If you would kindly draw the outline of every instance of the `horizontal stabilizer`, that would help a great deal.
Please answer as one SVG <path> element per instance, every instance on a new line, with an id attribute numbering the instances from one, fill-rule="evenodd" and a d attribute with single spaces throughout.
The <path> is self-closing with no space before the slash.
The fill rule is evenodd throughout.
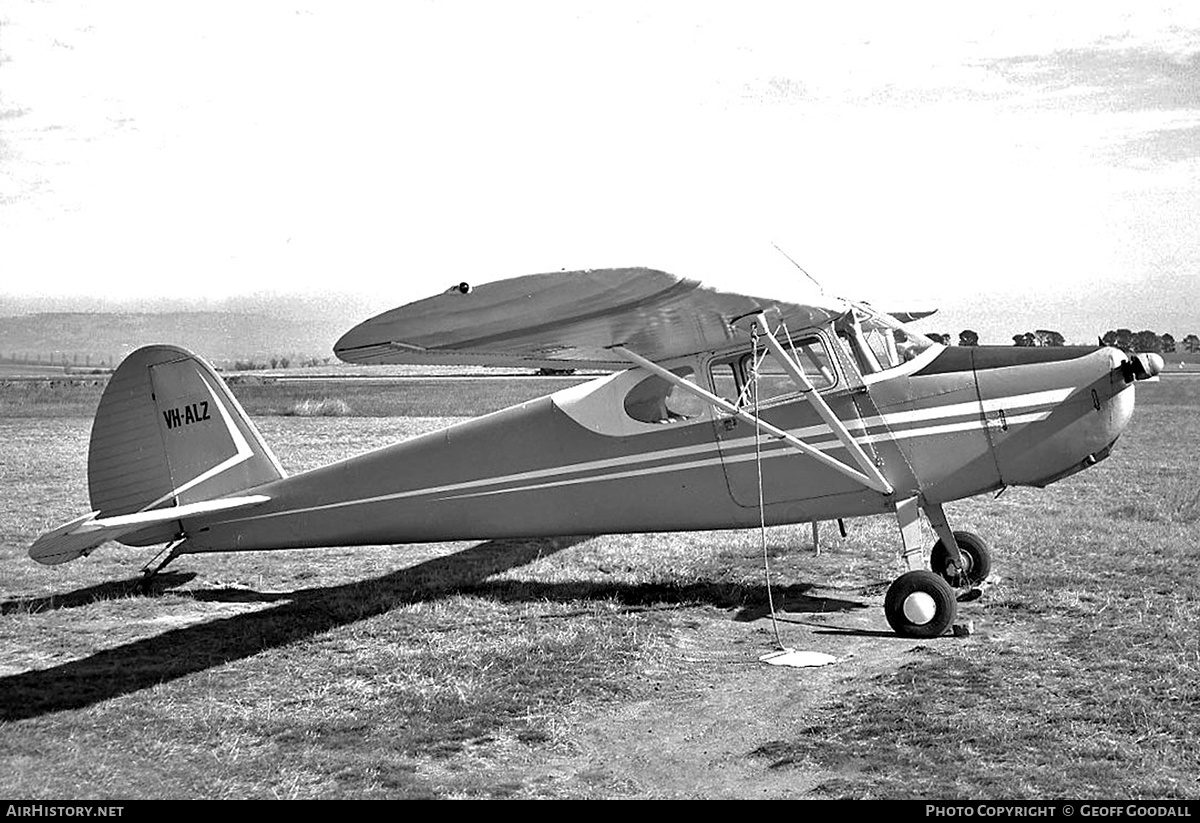
<path id="1" fill-rule="evenodd" d="M 263 494 L 202 501 L 177 506 L 97 519 L 99 512 L 95 511 L 71 521 L 40 537 L 29 550 L 29 557 L 45 565 L 58 565 L 85 555 L 104 543 L 147 527 L 258 505 L 271 499 Z"/>

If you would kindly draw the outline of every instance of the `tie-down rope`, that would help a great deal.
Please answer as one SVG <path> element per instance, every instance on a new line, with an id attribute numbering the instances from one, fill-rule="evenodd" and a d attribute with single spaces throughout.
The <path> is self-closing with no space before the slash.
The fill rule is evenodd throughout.
<path id="1" fill-rule="evenodd" d="M 760 518 L 760 538 L 764 567 L 764 575 L 772 627 L 777 645 L 781 651 L 785 649 L 780 636 L 773 598 L 766 533 L 764 490 L 762 467 L 760 413 L 759 368 L 761 361 L 758 355 L 759 334 L 757 323 L 751 327 L 752 347 L 752 363 L 751 378 L 755 423 L 755 461 L 757 477 L 758 506 Z"/>

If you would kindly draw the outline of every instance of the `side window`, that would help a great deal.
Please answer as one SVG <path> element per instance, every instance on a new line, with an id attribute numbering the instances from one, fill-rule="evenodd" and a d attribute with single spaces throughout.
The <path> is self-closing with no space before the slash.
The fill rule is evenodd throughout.
<path id="1" fill-rule="evenodd" d="M 657 376 L 650 376 L 636 384 L 626 395 L 624 402 L 624 410 L 629 417 L 645 423 L 673 423 L 703 416 L 705 402 L 698 397 Z M 695 371 L 689 367 L 672 369 L 673 373 L 694 383 Z"/>
<path id="2" fill-rule="evenodd" d="M 835 373 L 831 360 L 831 356 L 821 339 L 816 337 L 810 337 L 797 341 L 793 341 L 790 353 L 800 364 L 805 374 L 813 385 L 818 390 L 832 386 L 836 381 Z"/>
<path id="3" fill-rule="evenodd" d="M 829 353 L 819 338 L 811 337 L 792 341 L 786 351 L 798 364 L 815 389 L 819 390 L 833 385 L 835 381 L 834 373 Z M 801 391 L 773 353 L 768 353 L 760 362 L 758 367 L 759 383 L 758 387 L 760 404 L 779 397 Z M 742 370 L 748 381 L 753 367 L 753 353 L 742 358 Z"/>
<path id="4" fill-rule="evenodd" d="M 741 385 L 734 362 L 724 362 L 712 365 L 711 374 L 713 381 L 714 393 L 732 403 L 738 403 L 741 392 Z"/>
<path id="5" fill-rule="evenodd" d="M 867 375 L 881 371 L 882 367 L 877 358 L 874 351 L 861 334 L 855 334 L 848 331 L 839 331 L 837 337 L 845 352 L 858 367 L 860 374 Z"/>
<path id="6" fill-rule="evenodd" d="M 820 390 L 835 385 L 836 378 L 829 351 L 819 336 L 796 338 L 786 345 L 787 352 L 797 363 L 815 389 Z M 748 353 L 735 362 L 713 364 L 712 377 L 716 393 L 742 407 L 754 403 L 748 387 L 754 368 L 754 353 Z M 801 390 L 776 357 L 759 350 L 758 379 L 759 402 L 764 403 L 783 396 L 796 394 Z"/>
<path id="7" fill-rule="evenodd" d="M 766 354 L 765 357 L 760 354 L 757 389 L 759 403 L 765 403 L 777 397 L 795 393 L 800 390 L 773 354 Z M 754 366 L 753 360 L 754 354 L 749 354 L 742 359 L 742 369 L 748 384 L 751 380 Z M 752 403 L 754 395 L 752 387 L 747 396 L 747 403 Z"/>

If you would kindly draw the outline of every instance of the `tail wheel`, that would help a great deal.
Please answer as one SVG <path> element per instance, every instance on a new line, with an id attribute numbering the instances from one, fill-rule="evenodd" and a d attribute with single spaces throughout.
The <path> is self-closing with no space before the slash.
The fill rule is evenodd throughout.
<path id="1" fill-rule="evenodd" d="M 930 638 L 940 636 L 950 628 L 957 614 L 957 603 L 953 590 L 944 578 L 930 571 L 917 570 L 904 573 L 892 583 L 886 594 L 884 608 L 887 621 L 896 633 L 902 636 L 918 638 Z"/>
<path id="2" fill-rule="evenodd" d="M 992 561 L 990 547 L 978 534 L 965 531 L 953 531 L 954 537 L 958 545 L 964 568 L 960 573 L 951 561 L 949 550 L 940 538 L 931 551 L 930 565 L 933 571 L 945 579 L 954 588 L 965 588 L 983 583 L 991 572 Z"/>

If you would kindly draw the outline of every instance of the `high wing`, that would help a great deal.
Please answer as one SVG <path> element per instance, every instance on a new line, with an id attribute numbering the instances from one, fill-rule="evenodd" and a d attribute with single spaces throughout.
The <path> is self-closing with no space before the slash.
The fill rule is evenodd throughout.
<path id="1" fill-rule="evenodd" d="M 719 350 L 739 340 L 730 323 L 737 318 L 760 313 L 795 330 L 823 323 L 846 312 L 851 306 L 840 299 L 822 296 L 814 301 L 790 302 L 719 291 L 692 280 L 650 268 L 616 268 L 537 274 L 483 284 L 472 289 L 466 285 L 386 312 L 353 327 L 335 345 L 335 354 L 345 362 L 377 364 L 471 364 L 496 366 L 627 369 L 630 362 L 611 350 L 620 345 L 658 363 L 696 352 Z"/>

